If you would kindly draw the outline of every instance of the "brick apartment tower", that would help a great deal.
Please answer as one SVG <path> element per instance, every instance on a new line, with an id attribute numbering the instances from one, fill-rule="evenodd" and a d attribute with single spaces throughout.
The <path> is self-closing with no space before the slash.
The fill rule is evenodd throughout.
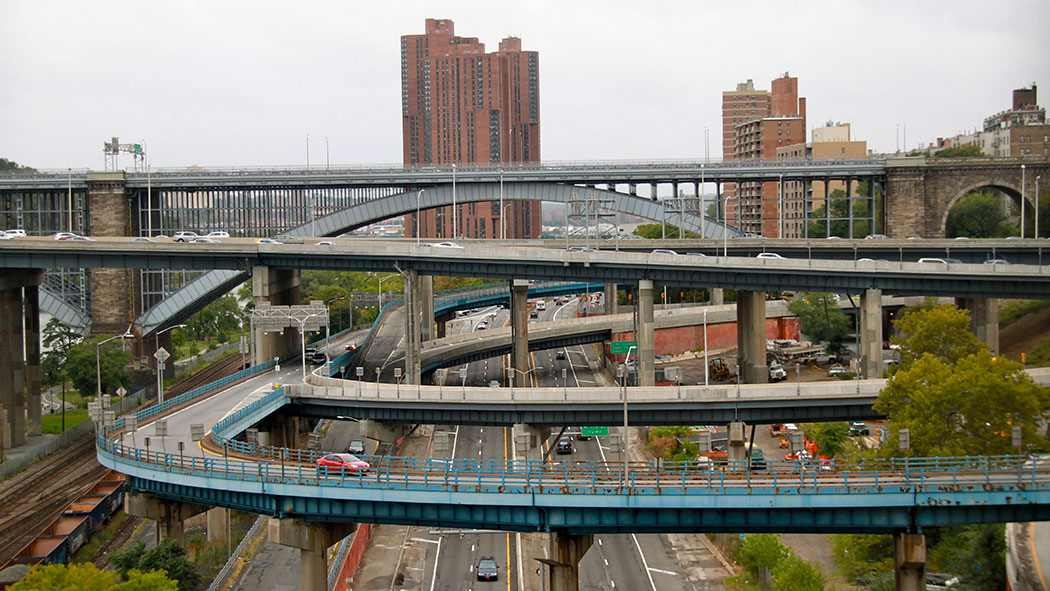
<path id="1" fill-rule="evenodd" d="M 772 80 L 770 92 L 755 89 L 752 80 L 737 85 L 737 90 L 723 92 L 723 157 L 726 161 L 743 159 L 775 160 L 777 148 L 798 143 L 804 143 L 806 136 L 805 98 L 798 98 L 798 79 L 785 73 L 782 77 Z M 779 237 L 779 185 L 776 181 L 763 183 L 742 183 L 737 187 L 726 186 L 726 194 L 729 198 L 726 214 L 730 225 L 738 227 L 742 231 L 769 237 Z"/>
<path id="2" fill-rule="evenodd" d="M 426 34 L 401 36 L 403 147 L 403 163 L 412 166 L 540 162 L 538 63 L 538 52 L 522 51 L 520 38 L 508 37 L 499 42 L 499 51 L 488 53 L 477 38 L 455 36 L 453 21 L 446 19 L 426 19 Z M 505 193 L 504 212 L 499 212 L 499 201 L 457 204 L 457 228 L 453 230 L 451 206 L 424 211 L 420 215 L 419 236 L 437 238 L 500 238 L 501 215 L 505 215 L 506 238 L 538 238 L 541 230 L 540 202 L 509 201 L 512 196 Z M 415 214 L 407 214 L 405 218 L 405 235 L 415 237 Z"/>

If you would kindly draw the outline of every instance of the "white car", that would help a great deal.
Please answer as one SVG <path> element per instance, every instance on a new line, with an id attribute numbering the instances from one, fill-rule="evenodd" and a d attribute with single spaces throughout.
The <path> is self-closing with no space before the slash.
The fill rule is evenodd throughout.
<path id="1" fill-rule="evenodd" d="M 668 249 L 656 249 L 652 250 L 650 254 L 673 255 L 677 256 L 678 253 L 672 250 Z"/>
<path id="2" fill-rule="evenodd" d="M 134 237 L 136 238 L 132 238 L 131 242 L 138 242 L 136 243 L 146 242 L 148 243 L 153 241 L 148 237 Z"/>
<path id="3" fill-rule="evenodd" d="M 439 243 L 432 243 L 429 245 L 433 247 L 444 248 L 451 248 L 462 249 L 463 247 L 453 242 L 441 242 Z"/>
<path id="4" fill-rule="evenodd" d="M 177 231 L 173 236 L 173 242 L 191 242 L 201 237 L 194 232 L 190 231 Z"/>
<path id="5" fill-rule="evenodd" d="M 280 244 L 280 243 L 273 239 L 269 238 L 260 238 L 255 241 L 258 244 Z"/>
<path id="6" fill-rule="evenodd" d="M 11 237 L 26 237 L 26 232 L 21 229 L 10 229 L 2 233 L 5 235 Z"/>
<path id="7" fill-rule="evenodd" d="M 756 258 L 761 259 L 779 259 L 783 260 L 785 258 L 777 253 L 767 252 L 762 252 L 757 255 Z"/>
<path id="8" fill-rule="evenodd" d="M 77 234 L 70 232 L 59 232 L 53 235 L 53 240 L 67 240 L 71 238 Z"/>
<path id="9" fill-rule="evenodd" d="M 216 239 L 205 236 L 206 237 L 197 237 L 190 242 L 197 243 L 209 243 L 214 244 L 220 242 Z"/>
<path id="10" fill-rule="evenodd" d="M 334 243 L 330 241 L 321 241 L 316 244 L 319 246 L 334 246 Z"/>
<path id="11" fill-rule="evenodd" d="M 224 238 L 230 238 L 230 233 L 223 231 L 212 231 L 207 234 L 206 237 L 215 239 Z"/>

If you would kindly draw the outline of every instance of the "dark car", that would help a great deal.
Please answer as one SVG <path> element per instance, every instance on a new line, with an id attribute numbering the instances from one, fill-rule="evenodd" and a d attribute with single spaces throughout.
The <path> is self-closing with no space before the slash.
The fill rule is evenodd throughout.
<path id="1" fill-rule="evenodd" d="M 869 427 L 863 422 L 858 421 L 854 421 L 850 423 L 849 430 L 849 436 L 866 436 L 870 434 Z"/>
<path id="2" fill-rule="evenodd" d="M 351 454 L 365 454 L 365 442 L 360 439 L 355 439 L 350 441 L 349 446 L 348 444 L 347 452 Z"/>
<path id="3" fill-rule="evenodd" d="M 556 445 L 556 453 L 560 455 L 572 454 L 574 450 L 571 440 L 567 439 L 560 439 Z"/>
<path id="4" fill-rule="evenodd" d="M 581 431 L 575 435 L 575 439 L 584 441 L 589 440 L 592 438 L 590 435 L 586 435 Z"/>
<path id="5" fill-rule="evenodd" d="M 498 580 L 499 572 L 497 563 L 492 556 L 482 556 L 477 565 L 476 572 L 478 582 L 479 581 L 494 581 Z"/>
<path id="6" fill-rule="evenodd" d="M 558 360 L 562 360 L 566 359 L 566 354 L 564 350 L 558 350 L 556 353 L 556 359 Z"/>

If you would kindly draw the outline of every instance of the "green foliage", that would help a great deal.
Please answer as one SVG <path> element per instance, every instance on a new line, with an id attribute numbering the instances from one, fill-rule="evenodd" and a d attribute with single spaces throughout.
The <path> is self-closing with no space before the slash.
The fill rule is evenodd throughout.
<path id="1" fill-rule="evenodd" d="M 798 295 L 789 302 L 788 307 L 791 312 L 800 319 L 801 331 L 813 339 L 829 343 L 828 349 L 834 352 L 838 351 L 849 327 L 849 319 L 839 307 L 837 302 L 832 294 L 822 293 L 807 293 Z"/>
<path id="2" fill-rule="evenodd" d="M 122 578 L 128 578 L 133 569 L 148 570 L 162 570 L 171 578 L 178 582 L 178 591 L 194 591 L 198 586 L 200 577 L 194 566 L 187 558 L 186 551 L 178 546 L 172 539 L 166 539 L 153 549 L 146 551 L 143 543 L 139 542 L 132 547 L 114 552 L 110 557 L 110 564 L 114 566 Z"/>
<path id="3" fill-rule="evenodd" d="M 742 566 L 757 577 L 761 569 L 772 571 L 780 561 L 786 558 L 792 553 L 780 543 L 778 534 L 753 534 L 746 536 L 740 546 L 738 560 Z"/>
<path id="4" fill-rule="evenodd" d="M 850 199 L 846 199 L 846 192 L 838 188 L 832 192 L 829 199 L 831 206 L 831 235 L 846 238 L 850 237 L 850 227 L 852 222 L 853 238 L 862 238 L 872 232 L 870 220 L 856 218 L 870 218 L 870 199 L 867 185 L 857 187 L 859 196 L 853 197 L 853 220 L 833 218 L 850 218 Z M 827 229 L 827 205 L 822 205 L 810 214 L 810 221 L 808 225 L 808 238 L 824 238 L 828 236 Z M 876 200 L 882 199 L 877 193 Z"/>
<path id="5" fill-rule="evenodd" d="M 45 414 L 41 416 L 42 434 L 56 434 L 62 432 L 62 415 L 60 411 L 54 414 Z M 65 412 L 65 422 L 66 430 L 87 419 L 88 415 L 86 409 L 72 409 Z"/>
<path id="6" fill-rule="evenodd" d="M 648 239 L 662 239 L 666 230 L 666 238 L 679 238 L 679 227 L 668 224 L 664 226 L 658 223 L 650 223 L 648 224 L 640 224 L 632 234 Z M 689 231 L 685 231 L 685 238 L 699 238 L 699 235 Z"/>
<path id="7" fill-rule="evenodd" d="M 1020 318 L 1028 314 L 1037 312 L 1046 308 L 1050 307 L 1050 300 L 1014 300 L 1003 303 L 1000 308 L 999 319 L 999 326 L 1002 328 L 1011 324 Z"/>
<path id="8" fill-rule="evenodd" d="M 136 569 L 131 569 L 122 577 L 116 573 L 99 570 L 92 562 L 91 563 L 69 564 L 37 565 L 21 580 L 7 588 L 13 591 L 53 591 L 60 588 L 69 591 L 175 591 L 179 588 L 176 582 L 166 577 L 164 572 L 156 571 L 142 572 Z"/>
<path id="9" fill-rule="evenodd" d="M 832 549 L 840 572 L 849 580 L 855 580 L 859 577 L 878 572 L 892 571 L 893 567 L 894 546 L 892 535 L 842 534 L 831 536 Z"/>
<path id="10" fill-rule="evenodd" d="M 34 173 L 37 171 L 30 167 L 20 165 L 13 161 L 4 158 L 0 158 L 0 173 L 5 172 L 17 172 Z"/>
<path id="11" fill-rule="evenodd" d="M 938 158 L 969 157 L 987 157 L 978 146 L 970 144 L 963 145 L 944 149 L 934 152 L 933 157 Z"/>
<path id="12" fill-rule="evenodd" d="M 820 454 L 830 457 L 838 456 L 842 451 L 844 443 L 849 440 L 849 426 L 848 422 L 828 422 L 824 423 L 816 423 L 809 426 L 806 429 L 807 436 L 816 443 Z"/>
<path id="13" fill-rule="evenodd" d="M 222 333 L 228 334 L 239 329 L 242 321 L 242 312 L 235 298 L 230 295 L 226 295 L 210 303 L 201 310 L 186 320 L 186 332 L 193 338 L 199 340 L 213 338 Z"/>
<path id="14" fill-rule="evenodd" d="M 962 589 L 973 590 L 993 590 L 1006 589 L 1005 556 L 1006 548 L 1004 530 L 1005 524 L 979 524 L 981 525 L 963 526 L 942 529 L 942 536 L 931 553 L 930 561 L 942 565 L 943 570 L 959 576 L 963 584 Z"/>
<path id="15" fill-rule="evenodd" d="M 791 554 L 779 561 L 772 571 L 773 583 L 771 587 L 772 591 L 823 591 L 825 583 L 823 574 L 819 569 L 795 555 Z"/>
<path id="16" fill-rule="evenodd" d="M 951 304 L 938 304 L 928 299 L 923 305 L 906 308 L 893 323 L 899 334 L 890 340 L 900 346 L 900 367 L 905 367 L 928 353 L 943 363 L 951 365 L 968 355 L 974 354 L 987 348 L 969 330 L 970 322 L 969 313 Z"/>
<path id="17" fill-rule="evenodd" d="M 686 439 L 692 432 L 692 428 L 685 426 L 662 426 L 650 429 L 649 436 L 648 450 L 656 456 L 668 461 L 681 462 L 689 462 L 695 459 L 699 453 L 699 445 Z"/>
<path id="18" fill-rule="evenodd" d="M 64 365 L 65 371 L 72 381 L 75 388 L 85 397 L 94 396 L 96 392 L 96 345 L 111 337 L 104 335 L 100 335 L 88 341 L 83 341 L 69 348 Z M 100 369 L 103 393 L 114 393 L 119 386 L 130 386 L 130 377 L 125 368 L 131 361 L 131 354 L 122 350 L 120 339 L 114 339 L 99 348 L 98 361 Z"/>
<path id="19" fill-rule="evenodd" d="M 64 382 L 67 378 L 65 367 L 65 362 L 69 348 L 83 340 L 81 335 L 60 322 L 52 317 L 43 328 L 41 335 L 44 348 L 49 349 L 42 355 L 42 376 L 44 384 L 49 385 Z"/>
<path id="20" fill-rule="evenodd" d="M 1025 452 L 1039 452 L 1048 448 L 1046 439 L 1038 435 L 1038 422 L 1050 418 L 1050 389 L 1038 386 L 1019 364 L 1002 357 L 993 358 L 986 350 L 962 358 L 954 365 L 943 362 L 927 352 L 917 361 L 899 367 L 880 394 L 872 408 L 889 417 L 895 427 L 889 431 L 887 444 L 875 451 L 880 455 L 945 456 L 991 455 L 1017 453 L 1011 444 L 1012 427 L 1021 426 Z M 900 427 L 910 429 L 910 451 L 898 451 L 897 431 Z"/>
<path id="21" fill-rule="evenodd" d="M 1003 237 L 1019 233 L 1016 227 L 1009 223 L 1007 210 L 1004 206 L 1002 199 L 999 195 L 990 191 L 978 191 L 964 196 L 957 201 L 950 210 L 946 224 L 946 236 L 950 238 L 960 236 L 974 238 L 986 238 Z"/>
<path id="22" fill-rule="evenodd" d="M 1034 348 L 1031 352 L 1027 353 L 1026 358 L 1025 366 L 1030 367 L 1046 367 L 1050 366 L 1050 341 L 1045 341 Z"/>

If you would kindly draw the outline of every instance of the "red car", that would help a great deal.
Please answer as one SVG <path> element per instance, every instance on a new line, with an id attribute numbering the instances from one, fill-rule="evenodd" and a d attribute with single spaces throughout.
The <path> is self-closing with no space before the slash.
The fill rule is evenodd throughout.
<path id="1" fill-rule="evenodd" d="M 341 453 L 343 454 L 328 454 L 318 459 L 317 464 L 318 474 L 325 473 L 331 474 L 336 473 L 358 474 L 367 472 L 371 466 L 365 461 L 351 454 Z"/>

